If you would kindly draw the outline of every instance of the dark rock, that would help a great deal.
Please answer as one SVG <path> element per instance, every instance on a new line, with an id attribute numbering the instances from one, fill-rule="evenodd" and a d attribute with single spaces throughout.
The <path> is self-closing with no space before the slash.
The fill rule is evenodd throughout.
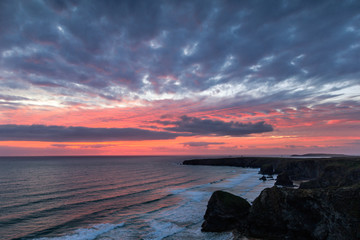
<path id="1" fill-rule="evenodd" d="M 284 172 L 282 173 L 277 176 L 277 181 L 276 179 L 275 185 L 279 185 L 289 187 L 293 187 L 294 185 L 289 176 L 286 172 Z"/>
<path id="2" fill-rule="evenodd" d="M 317 178 L 325 165 L 326 165 L 330 162 L 342 161 L 343 159 L 328 158 L 308 159 L 286 158 L 262 157 L 240 157 L 238 158 L 232 158 L 210 159 L 199 159 L 182 161 L 184 165 L 201 165 L 224 166 L 234 166 L 241 167 L 260 168 L 260 174 L 267 175 L 278 174 L 286 171 L 293 180 L 307 180 Z M 346 161 L 359 161 L 358 159 L 354 158 L 347 158 Z"/>
<path id="3" fill-rule="evenodd" d="M 212 195 L 208 203 L 207 209 L 204 217 L 205 221 L 202 225 L 202 231 L 211 232 L 216 232 L 229 231 L 235 229 L 245 229 L 246 219 L 249 213 L 250 205 L 245 199 L 223 191 L 215 191 Z"/>
<path id="4" fill-rule="evenodd" d="M 306 180 L 318 178 L 326 166 L 333 165 L 343 165 L 347 168 L 353 165 L 359 165 L 360 161 L 360 158 L 355 156 L 351 157 L 347 156 L 340 157 L 342 155 L 335 155 L 339 157 L 326 158 L 296 158 L 262 157 L 243 157 L 231 158 L 209 159 L 196 159 L 183 161 L 183 165 L 201 165 L 224 166 L 251 167 L 249 168 L 260 168 L 260 173 L 264 175 L 278 174 L 286 171 L 292 180 Z"/>
<path id="5" fill-rule="evenodd" d="M 291 155 L 291 157 L 308 157 L 306 158 L 313 157 L 318 157 L 316 158 L 320 157 L 322 158 L 339 157 L 351 157 L 350 155 L 340 154 L 335 154 L 319 153 L 306 153 L 308 154 L 304 154 L 300 155 L 296 154 Z"/>
<path id="6" fill-rule="evenodd" d="M 337 186 L 339 182 L 339 178 L 341 175 L 341 179 L 344 175 L 344 168 L 341 166 L 335 166 L 331 165 L 326 167 L 325 168 L 322 172 L 319 177 L 313 180 L 308 181 L 301 184 L 301 188 L 305 189 L 320 188 L 326 188 L 330 186 Z"/>
<path id="7" fill-rule="evenodd" d="M 358 186 L 328 190 L 320 189 L 312 190 L 281 188 L 275 186 L 271 188 L 263 190 L 259 197 L 253 202 L 248 219 L 248 230 L 247 235 L 251 237 L 270 239 L 312 239 L 316 240 L 325 239 L 359 239 L 360 235 L 360 190 Z"/>
<path id="8" fill-rule="evenodd" d="M 248 235 L 256 237 L 262 237 L 266 236 L 268 237 L 281 236 L 285 235 L 287 231 L 286 226 L 286 220 L 282 218 L 279 214 L 282 208 L 281 199 L 283 198 L 281 190 L 277 188 L 271 188 L 263 190 L 259 197 L 255 199 L 248 218 L 249 224 L 249 231 Z"/>
<path id="9" fill-rule="evenodd" d="M 360 182 L 360 168 L 358 167 L 352 168 L 344 165 L 332 164 L 325 167 L 318 178 L 301 184 L 299 188 L 305 189 L 322 188 L 335 187 L 339 187 L 350 186 L 356 184 Z"/>
<path id="10" fill-rule="evenodd" d="M 317 178 L 329 159 L 318 160 L 310 159 L 304 159 L 300 160 L 294 161 L 289 161 L 284 163 L 276 169 L 278 173 L 285 172 L 294 180 L 305 180 Z"/>
<path id="11" fill-rule="evenodd" d="M 260 169 L 260 173 L 264 175 L 273 175 L 274 173 L 274 168 L 272 164 L 265 164 L 263 165 L 262 165 Z"/>
<path id="12" fill-rule="evenodd" d="M 343 177 L 338 180 L 340 181 L 339 186 L 349 186 L 360 183 L 360 166 L 359 168 L 353 167 L 355 168 L 348 169 L 345 174 L 345 176 L 341 176 Z"/>
<path id="13" fill-rule="evenodd" d="M 266 181 L 268 179 L 264 176 L 263 175 L 260 179 L 259 177 L 259 180 Z"/>
<path id="14" fill-rule="evenodd" d="M 200 164 L 260 168 L 260 174 L 279 174 L 275 185 L 293 186 L 292 180 L 309 180 L 300 185 L 300 189 L 271 187 L 262 191 L 249 210 L 249 205 L 244 199 L 240 201 L 236 200 L 236 196 L 222 192 L 215 192 L 209 202 L 202 230 L 207 231 L 226 231 L 236 228 L 236 236 L 241 240 L 243 235 L 250 238 L 271 239 L 306 239 L 315 240 L 360 239 L 360 157 L 345 157 L 337 156 L 330 158 L 308 158 L 304 159 L 286 158 L 245 157 L 228 159 L 211 159 L 187 161 L 183 164 L 202 165 Z M 243 203 L 243 207 L 237 207 L 240 203 Z"/>
<path id="15" fill-rule="evenodd" d="M 349 187 L 344 187 L 338 188 L 334 190 L 331 190 L 330 194 L 326 194 L 334 209 L 339 213 L 341 213 L 348 222 L 347 225 L 350 230 L 350 234 L 354 237 L 351 239 L 360 239 L 360 184 Z M 352 238 L 347 238 L 350 239 Z"/>

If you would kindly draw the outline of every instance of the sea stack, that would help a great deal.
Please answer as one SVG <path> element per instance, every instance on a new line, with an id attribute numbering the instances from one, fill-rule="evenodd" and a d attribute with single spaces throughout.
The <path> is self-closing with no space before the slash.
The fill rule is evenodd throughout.
<path id="1" fill-rule="evenodd" d="M 209 232 L 216 232 L 229 231 L 235 229 L 245 229 L 246 219 L 249 213 L 250 205 L 246 200 L 240 197 L 227 192 L 221 191 L 215 191 L 212 195 L 208 203 L 207 209 L 204 217 L 205 221 L 202 225 L 202 231 Z"/>

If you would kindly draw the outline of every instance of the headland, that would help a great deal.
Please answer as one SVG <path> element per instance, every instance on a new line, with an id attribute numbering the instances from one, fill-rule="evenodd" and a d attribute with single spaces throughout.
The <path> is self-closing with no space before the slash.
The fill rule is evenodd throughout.
<path id="1" fill-rule="evenodd" d="M 360 239 L 360 157 L 343 155 L 307 154 L 290 157 L 242 157 L 211 159 L 200 159 L 183 161 L 183 165 L 234 166 L 248 168 L 260 168 L 259 173 L 265 176 L 260 180 L 266 180 L 266 176 L 277 174 L 275 186 L 265 189 L 251 204 L 242 198 L 223 191 L 215 191 L 209 201 L 201 231 L 233 231 L 235 239 L 240 239 L 244 236 L 251 238 L 268 239 L 314 239 L 318 240 L 329 239 Z M 294 187 L 293 181 L 299 183 L 298 187 Z"/>

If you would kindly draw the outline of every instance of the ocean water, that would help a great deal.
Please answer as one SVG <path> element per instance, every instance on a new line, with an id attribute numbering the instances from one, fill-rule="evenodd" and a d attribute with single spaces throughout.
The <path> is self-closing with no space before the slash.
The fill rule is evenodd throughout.
<path id="1" fill-rule="evenodd" d="M 218 190 L 224 190 L 241 196 L 252 202 L 264 188 L 273 186 L 274 182 L 270 181 L 263 182 L 259 180 L 258 169 L 247 169 L 231 167 L 207 166 L 191 166 L 181 165 L 181 161 L 195 157 L 173 156 L 110 157 L 94 156 L 92 157 L 22 157 L 0 158 L 0 239 L 82 240 L 137 239 L 162 239 L 166 240 L 175 239 L 232 239 L 232 233 L 204 233 L 200 231 L 207 203 L 213 191 Z"/>

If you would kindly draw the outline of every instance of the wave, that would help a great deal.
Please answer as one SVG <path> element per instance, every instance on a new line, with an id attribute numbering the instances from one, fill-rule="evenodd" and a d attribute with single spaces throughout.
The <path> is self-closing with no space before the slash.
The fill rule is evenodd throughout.
<path id="1" fill-rule="evenodd" d="M 100 224 L 94 225 L 89 228 L 85 228 L 77 229 L 73 234 L 67 235 L 61 237 L 47 238 L 48 237 L 42 238 L 37 238 L 36 240 L 87 240 L 93 240 L 105 233 L 115 229 L 120 228 L 124 226 L 124 223 L 117 224 L 113 224 L 105 223 L 104 224 Z"/>
<path id="2" fill-rule="evenodd" d="M 155 193 L 162 189 L 170 188 L 189 184 L 197 180 L 197 179 L 184 180 L 179 182 L 171 182 L 167 184 L 158 184 L 170 181 L 181 179 L 179 178 L 174 178 L 170 179 L 167 179 L 151 181 L 151 183 L 158 183 L 151 188 L 145 184 L 135 184 L 126 186 L 123 188 L 116 189 L 111 192 L 115 195 L 102 195 L 98 194 L 103 190 L 95 191 L 90 191 L 93 199 L 84 195 L 83 198 L 71 203 L 64 204 L 64 201 L 58 201 L 61 200 L 66 200 L 70 199 L 75 195 L 61 196 L 53 198 L 48 198 L 28 203 L 4 207 L 1 209 L 6 211 L 9 213 L 12 209 L 16 209 L 20 207 L 30 207 L 34 209 L 36 204 L 41 204 L 56 200 L 57 206 L 51 208 L 34 210 L 26 213 L 22 212 L 15 215 L 7 214 L 6 219 L 1 221 L 2 225 L 18 224 L 22 222 L 43 217 L 47 217 L 52 215 L 56 212 L 73 210 L 91 206 L 94 204 L 104 204 L 106 201 L 110 204 L 115 201 L 122 199 L 126 202 L 130 198 L 137 195 L 141 195 L 155 191 Z M 149 203 L 160 200 L 169 196 L 162 196 L 164 197 L 147 200 L 145 203 L 143 199 L 138 199 L 136 203 L 122 205 L 119 210 L 129 208 L 138 205 Z M 126 192 L 123 190 L 130 188 L 130 192 Z M 121 189 L 120 194 L 115 190 L 118 190 Z"/>
<path id="3" fill-rule="evenodd" d="M 95 175 L 90 173 L 96 173 L 101 162 L 97 162 L 93 166 L 84 160 L 80 165 L 88 171 L 77 172 L 84 174 L 73 178 L 68 171 L 66 176 L 71 176 L 65 181 L 61 180 L 63 175 L 54 177 L 40 187 L 35 185 L 36 180 L 27 186 L 34 186 L 31 190 L 23 191 L 17 195 L 4 195 L 13 201 L 7 200 L 0 209 L 7 214 L 0 216 L 0 235 L 5 235 L 5 239 L 50 239 L 54 240 L 121 239 L 167 239 L 228 239 L 229 234 L 221 235 L 202 233 L 200 229 L 208 200 L 214 190 L 226 190 L 250 199 L 261 191 L 267 183 L 258 180 L 259 176 L 256 169 L 245 169 L 230 167 L 185 166 L 170 162 L 162 163 L 146 162 L 136 165 L 139 169 L 135 171 L 134 163 L 120 165 L 116 168 L 110 164 Z M 56 169 L 46 173 L 48 177 Z M 106 169 L 108 173 L 103 177 Z M 140 175 L 134 174 L 137 171 Z"/>

